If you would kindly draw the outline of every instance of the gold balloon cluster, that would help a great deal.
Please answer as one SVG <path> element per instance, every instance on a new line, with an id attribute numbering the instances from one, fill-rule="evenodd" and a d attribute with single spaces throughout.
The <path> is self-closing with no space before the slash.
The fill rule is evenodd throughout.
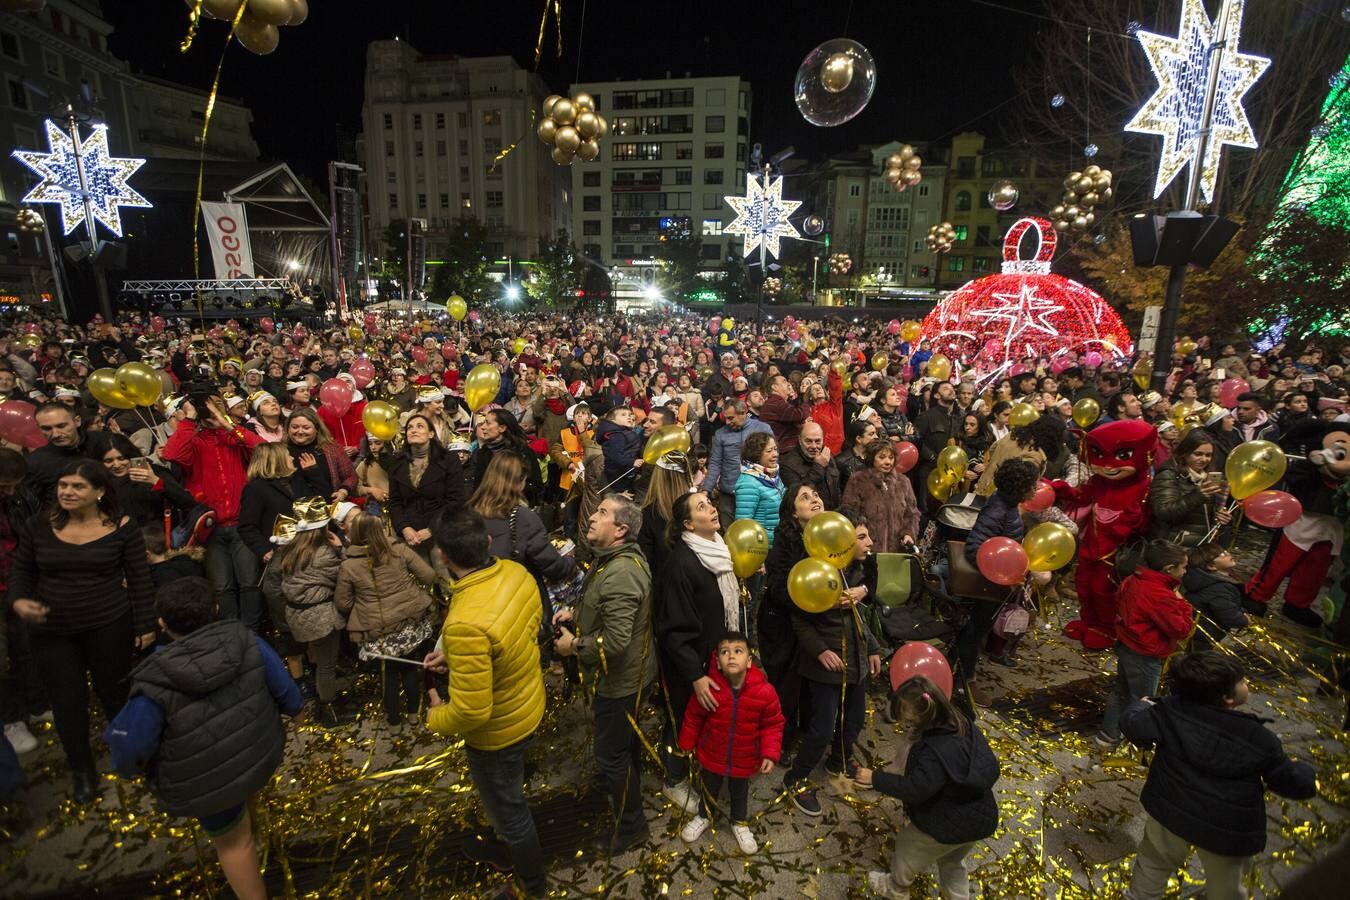
<path id="1" fill-rule="evenodd" d="M 925 239 L 929 251 L 936 253 L 946 253 L 950 251 L 956 238 L 956 231 L 950 222 L 945 221 L 931 226 Z"/>
<path id="2" fill-rule="evenodd" d="M 943 503 L 948 500 L 964 480 L 969 466 L 969 458 L 965 450 L 953 444 L 942 449 L 937 458 L 937 465 L 927 476 L 926 485 L 931 495 Z"/>
<path id="3" fill-rule="evenodd" d="M 772 276 L 765 279 L 763 285 L 764 293 L 768 296 L 777 296 L 781 293 L 783 286 L 782 279 Z"/>
<path id="4" fill-rule="evenodd" d="M 918 184 L 922 179 L 921 173 L 922 159 L 915 151 L 911 145 L 905 144 L 900 149 L 898 153 L 890 155 L 886 160 L 885 165 L 884 177 L 898 193 L 908 188 Z"/>
<path id="5" fill-rule="evenodd" d="M 1098 204 L 1109 202 L 1112 198 L 1112 172 L 1091 164 L 1082 171 L 1072 171 L 1064 181 L 1064 191 L 1060 204 L 1051 209 L 1050 214 L 1056 231 L 1065 232 L 1070 230 L 1085 231 L 1093 225 L 1096 219 L 1095 210 Z"/>
<path id="6" fill-rule="evenodd" d="M 97 401 L 106 406 L 118 409 L 132 409 L 138 406 L 152 406 L 159 398 L 163 389 L 163 383 L 157 370 L 143 363 L 132 362 L 123 365 L 117 369 L 103 368 L 91 372 L 86 381 L 86 386 Z"/>
<path id="7" fill-rule="evenodd" d="M 840 570 L 852 561 L 856 542 L 856 529 L 848 518 L 837 512 L 821 512 L 811 519 L 803 530 L 803 542 L 809 557 L 795 564 L 789 573 L 788 582 L 789 596 L 798 607 L 809 613 L 820 613 L 835 608 L 841 599 L 844 585 Z"/>
<path id="8" fill-rule="evenodd" d="M 552 146 L 551 157 L 557 165 L 568 166 L 578 157 L 584 162 L 594 160 L 600 154 L 599 140 L 608 133 L 608 123 L 596 110 L 593 97 L 585 92 L 581 92 L 570 98 L 552 94 L 544 100 L 541 110 L 542 117 L 537 128 L 537 135 L 544 144 Z"/>
<path id="9" fill-rule="evenodd" d="M 832 254 L 829 259 L 829 267 L 831 274 L 838 275 L 846 275 L 850 272 L 852 264 L 851 256 L 848 253 L 838 252 Z"/>
<path id="10" fill-rule="evenodd" d="M 37 211 L 27 208 L 22 208 L 17 212 L 16 217 L 17 226 L 21 232 L 30 233 L 40 233 L 43 231 L 45 224 L 43 217 Z"/>
<path id="11" fill-rule="evenodd" d="M 266 55 L 277 49 L 280 40 L 279 27 L 300 25 L 306 21 L 309 11 L 308 0 L 248 0 L 247 8 L 234 30 L 234 36 L 246 49 L 258 55 Z M 229 22 L 233 21 L 244 0 L 200 0 L 202 13 L 208 17 Z M 185 0 L 188 7 L 195 8 L 199 0 Z"/>

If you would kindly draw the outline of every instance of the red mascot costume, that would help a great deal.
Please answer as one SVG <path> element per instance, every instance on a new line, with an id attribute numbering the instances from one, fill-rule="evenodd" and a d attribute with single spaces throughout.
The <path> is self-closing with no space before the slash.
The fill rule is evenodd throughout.
<path id="1" fill-rule="evenodd" d="M 1298 424 L 1279 442 L 1292 456 L 1285 479 L 1285 488 L 1301 502 L 1304 514 L 1280 533 L 1264 566 L 1252 577 L 1247 586 L 1248 599 L 1264 607 L 1285 579 L 1289 579 L 1281 612 L 1287 619 L 1310 628 L 1321 627 L 1323 618 L 1310 607 L 1322 588 L 1332 564 L 1342 549 L 1344 526 L 1334 514 L 1333 496 L 1350 478 L 1350 425 L 1338 422 L 1310 422 Z"/>
<path id="2" fill-rule="evenodd" d="M 1064 633 L 1090 650 L 1103 650 L 1115 645 L 1116 595 L 1117 583 L 1114 576 L 1114 558 L 1118 548 L 1147 531 L 1149 522 L 1148 497 L 1152 456 L 1157 444 L 1157 433 L 1153 425 L 1139 420 L 1121 420 L 1098 426 L 1084 435 L 1087 462 L 1093 475 L 1087 483 L 1075 489 L 1062 481 L 1054 483 L 1058 501 L 1071 514 L 1076 508 L 1089 507 L 1091 512 L 1079 536 L 1079 560 L 1075 581 L 1080 604 L 1080 618 L 1066 625 Z"/>

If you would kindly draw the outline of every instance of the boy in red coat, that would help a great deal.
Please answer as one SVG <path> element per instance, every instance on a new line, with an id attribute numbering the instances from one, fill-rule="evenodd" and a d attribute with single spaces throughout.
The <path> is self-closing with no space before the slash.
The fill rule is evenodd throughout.
<path id="1" fill-rule="evenodd" d="M 712 803 L 718 798 L 724 779 L 729 783 L 732 829 L 741 851 L 748 854 L 758 851 L 758 845 L 747 823 L 749 779 L 756 772 L 769 773 L 779 759 L 784 721 L 777 694 L 763 673 L 751 665 L 748 638 L 739 632 L 729 632 L 720 640 L 710 674 L 720 698 L 713 710 L 705 709 L 696 696 L 690 698 L 679 736 L 679 746 L 685 751 L 695 751 L 700 765 L 705 795 L 702 811 L 681 829 L 682 840 L 693 843 L 708 829 L 712 815 Z"/>
<path id="2" fill-rule="evenodd" d="M 1179 650 L 1194 628 L 1194 610 L 1177 590 L 1186 571 L 1188 559 L 1186 549 L 1167 541 L 1152 541 L 1146 546 L 1143 564 L 1122 582 L 1119 591 L 1116 627 L 1118 664 L 1115 685 L 1106 707 L 1102 731 L 1094 739 L 1103 748 L 1114 749 L 1120 742 L 1119 718 L 1124 709 L 1139 699 L 1154 695 L 1157 691 L 1164 661 Z"/>

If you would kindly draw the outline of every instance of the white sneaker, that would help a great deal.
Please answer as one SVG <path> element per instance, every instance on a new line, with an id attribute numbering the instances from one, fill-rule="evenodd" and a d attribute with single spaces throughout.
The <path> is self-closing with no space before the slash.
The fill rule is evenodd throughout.
<path id="1" fill-rule="evenodd" d="M 672 785 L 664 785 L 661 792 L 678 807 L 686 813 L 699 813 L 700 805 L 699 800 L 695 793 L 691 790 L 688 781 Z"/>
<path id="2" fill-rule="evenodd" d="M 889 898 L 907 898 L 909 895 L 907 891 L 902 892 L 895 887 L 891 877 L 891 873 L 887 871 L 869 871 L 868 876 L 868 886 L 871 891 L 879 896 Z"/>
<path id="3" fill-rule="evenodd" d="M 17 754 L 24 754 L 39 748 L 39 741 L 29 730 L 26 724 L 20 721 L 4 725 L 4 735 Z"/>
<path id="4" fill-rule="evenodd" d="M 741 824 L 733 824 L 732 830 L 741 851 L 743 853 L 748 855 L 756 853 L 759 848 L 756 840 L 749 826 Z"/>
<path id="5" fill-rule="evenodd" d="M 698 840 L 704 833 L 710 825 L 709 819 L 699 816 L 694 816 L 681 830 L 680 836 L 682 840 L 687 843 L 692 843 Z"/>

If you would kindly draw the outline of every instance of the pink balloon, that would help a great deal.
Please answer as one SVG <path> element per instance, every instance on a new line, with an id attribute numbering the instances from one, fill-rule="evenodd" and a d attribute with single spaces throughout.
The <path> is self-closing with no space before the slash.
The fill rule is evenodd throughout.
<path id="1" fill-rule="evenodd" d="M 415 346 L 410 350 L 410 354 L 415 361 L 420 364 L 424 364 L 428 361 L 428 356 L 425 350 L 419 346 Z"/>
<path id="2" fill-rule="evenodd" d="M 940 651 L 932 645 L 923 641 L 910 641 L 899 648 L 891 659 L 889 670 L 892 691 L 898 690 L 900 686 L 912 678 L 918 676 L 926 677 L 931 681 L 950 699 L 953 686 L 953 677 L 950 665 Z"/>
<path id="3" fill-rule="evenodd" d="M 898 335 L 901 329 L 901 323 L 896 319 L 892 319 L 887 326 L 888 333 L 893 336 Z"/>
<path id="4" fill-rule="evenodd" d="M 795 316 L 789 315 L 784 317 L 783 322 L 784 327 L 788 329 L 792 329 L 796 324 Z"/>
<path id="5" fill-rule="evenodd" d="M 1040 479 L 1033 498 L 1020 504 L 1022 511 L 1040 511 L 1048 508 L 1054 504 L 1056 497 L 1055 491 L 1048 480 Z"/>
<path id="6" fill-rule="evenodd" d="M 481 317 L 479 312 L 477 310 L 469 311 L 468 317 L 470 322 L 476 324 L 479 322 Z"/>
<path id="7" fill-rule="evenodd" d="M 1055 375 L 1059 375 L 1065 370 L 1072 367 L 1073 362 L 1064 356 L 1060 356 L 1053 359 L 1050 365 L 1051 372 Z"/>
<path id="8" fill-rule="evenodd" d="M 917 447 L 912 443 L 905 441 L 901 441 L 896 443 L 896 460 L 895 467 L 898 472 L 905 473 L 914 468 L 918 461 L 919 455 Z"/>
<path id="9" fill-rule="evenodd" d="M 293 330 L 292 335 L 294 340 L 298 342 L 301 341 L 307 337 L 308 333 L 307 329 L 302 325 L 296 325 Z"/>
<path id="10" fill-rule="evenodd" d="M 265 316 L 258 320 L 262 331 L 267 334 L 273 333 L 275 324 L 273 318 Z"/>
<path id="11" fill-rule="evenodd" d="M 361 358 L 352 363 L 349 370 L 355 381 L 357 388 L 362 389 L 366 387 L 374 380 L 376 372 L 374 365 L 369 359 Z"/>
<path id="12" fill-rule="evenodd" d="M 795 341 L 800 340 L 800 334 L 799 330 L 795 328 L 792 328 L 786 333 L 790 340 Z"/>
<path id="13" fill-rule="evenodd" d="M 324 382 L 320 387 L 319 395 L 322 406 L 330 411 L 333 415 L 341 417 L 347 413 L 352 403 L 352 387 L 344 379 L 332 378 Z"/>
<path id="14" fill-rule="evenodd" d="M 31 450 L 44 446 L 48 443 L 46 436 L 39 430 L 35 422 L 35 406 L 25 401 L 17 400 L 10 400 L 0 404 L 0 438 Z"/>
<path id="15" fill-rule="evenodd" d="M 1025 364 L 1018 364 L 1013 366 L 1009 374 L 1014 377 L 1027 373 L 1031 371 Z"/>
<path id="16" fill-rule="evenodd" d="M 1221 406 L 1228 409 L 1234 409 L 1238 402 L 1238 397 L 1243 393 L 1250 391 L 1250 385 L 1245 379 L 1235 377 L 1224 380 L 1219 386 L 1219 401 Z"/>
<path id="17" fill-rule="evenodd" d="M 977 568 L 986 578 L 997 584 L 1010 586 L 1020 583 L 1025 576 L 1028 569 L 1028 558 L 1025 550 L 1018 541 L 1006 537 L 995 537 L 987 540 L 980 545 L 977 555 Z"/>
<path id="18" fill-rule="evenodd" d="M 1096 351 L 1090 351 L 1084 356 L 1084 361 L 1087 367 L 1092 368 L 1097 368 L 1101 366 L 1103 358 L 1100 352 Z"/>
<path id="19" fill-rule="evenodd" d="M 1256 524 L 1273 528 L 1283 528 L 1292 524 L 1302 516 L 1303 510 L 1299 500 L 1286 492 L 1274 490 L 1266 490 L 1253 495 L 1242 501 L 1243 512 Z M 9 404 L 0 407 L 1 412 Z"/>
<path id="20" fill-rule="evenodd" d="M 207 337 L 213 340 L 219 340 L 223 334 L 223 329 L 218 324 L 210 328 L 207 333 Z"/>

